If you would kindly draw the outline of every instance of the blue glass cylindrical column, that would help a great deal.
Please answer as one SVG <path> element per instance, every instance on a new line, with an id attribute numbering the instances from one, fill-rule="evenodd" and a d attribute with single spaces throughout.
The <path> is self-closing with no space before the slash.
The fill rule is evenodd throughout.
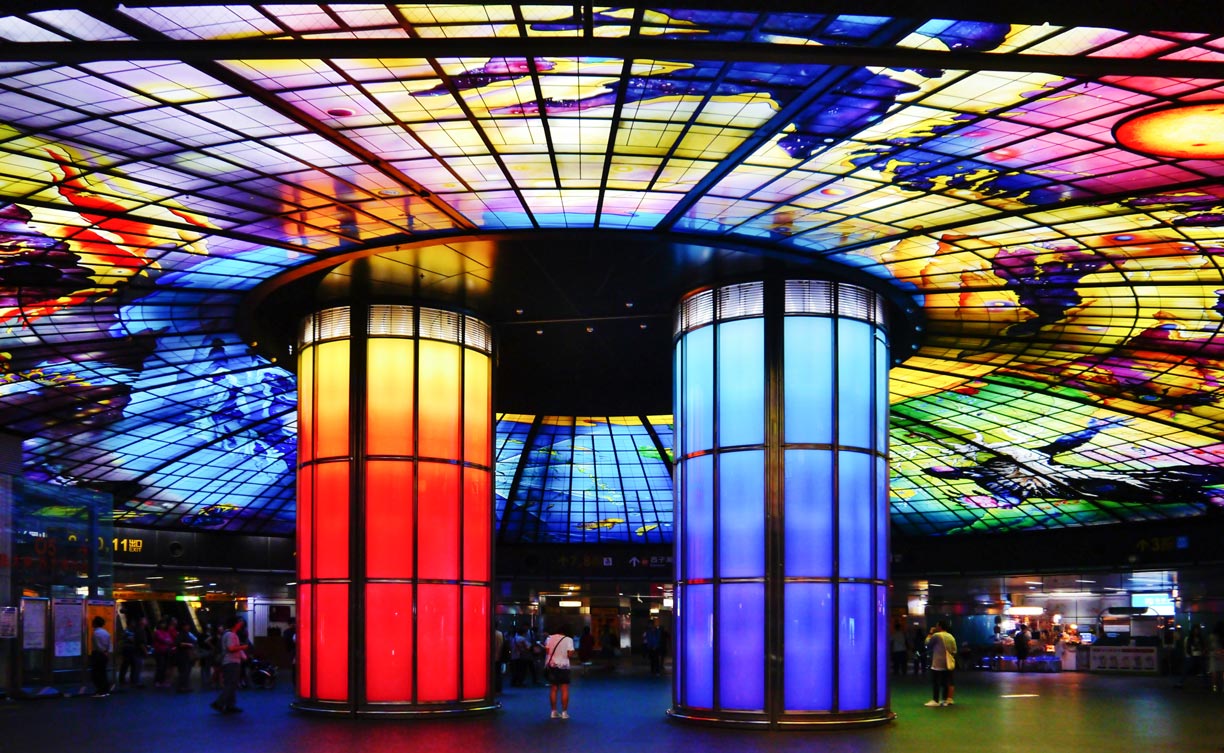
<path id="1" fill-rule="evenodd" d="M 680 304 L 675 335 L 676 643 L 672 716 L 732 724 L 791 725 L 871 724 L 889 720 L 886 632 L 888 561 L 888 336 L 884 303 L 876 293 L 855 285 L 817 280 L 769 280 L 691 292 Z"/>

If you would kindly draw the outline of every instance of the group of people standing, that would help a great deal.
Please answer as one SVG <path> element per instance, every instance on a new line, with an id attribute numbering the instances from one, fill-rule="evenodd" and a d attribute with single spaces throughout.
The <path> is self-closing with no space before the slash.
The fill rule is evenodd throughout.
<path id="1" fill-rule="evenodd" d="M 1210 633 L 1205 635 L 1200 624 L 1193 624 L 1180 642 L 1180 647 L 1173 649 L 1181 662 L 1180 680 L 1175 687 L 1185 687 L 1190 684 L 1191 678 L 1202 676 L 1203 686 L 1214 692 L 1224 691 L 1224 621 L 1218 621 Z"/>
<path id="2" fill-rule="evenodd" d="M 180 624 L 176 617 L 165 617 L 150 631 L 148 617 L 129 618 L 119 640 L 120 665 L 118 684 L 134 688 L 146 687 L 141 681 L 145 658 L 150 655 L 154 658 L 154 688 L 171 688 L 171 668 L 175 671 L 174 687 L 180 692 L 191 691 L 191 674 L 198 659 L 201 675 L 201 687 L 220 688 L 220 693 L 210 706 L 219 712 L 230 713 L 241 711 L 236 705 L 236 693 L 242 681 L 242 671 L 250 646 L 244 618 L 236 616 L 227 621 L 225 629 L 211 624 L 199 633 L 189 621 Z M 109 670 L 113 649 L 112 636 L 106 628 L 106 620 L 100 616 L 93 619 L 92 645 L 90 667 L 96 697 L 106 697 L 112 689 Z"/>

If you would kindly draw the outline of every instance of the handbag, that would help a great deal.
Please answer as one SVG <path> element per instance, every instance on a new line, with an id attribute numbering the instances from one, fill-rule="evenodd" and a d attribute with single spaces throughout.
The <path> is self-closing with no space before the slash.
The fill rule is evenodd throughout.
<path id="1" fill-rule="evenodd" d="M 564 638 L 556 642 L 546 661 L 545 669 L 546 679 L 553 684 L 561 684 L 563 680 L 567 684 L 569 680 L 569 668 L 562 668 L 553 666 L 552 662 L 556 652 Z"/>

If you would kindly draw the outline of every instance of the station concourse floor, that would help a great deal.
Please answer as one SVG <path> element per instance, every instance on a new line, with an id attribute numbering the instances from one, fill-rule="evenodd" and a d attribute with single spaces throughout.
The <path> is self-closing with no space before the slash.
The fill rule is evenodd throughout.
<path id="1" fill-rule="evenodd" d="M 1106 675 L 958 672 L 955 707 L 924 708 L 930 692 L 927 676 L 895 678 L 891 705 L 898 719 L 884 726 L 852 730 L 796 731 L 743 730 L 697 725 L 665 717 L 670 701 L 670 677 L 654 678 L 638 667 L 610 672 L 592 671 L 574 677 L 569 720 L 548 719 L 546 687 L 510 688 L 500 695 L 501 711 L 473 717 L 420 720 L 378 720 L 319 716 L 292 710 L 289 682 L 283 682 L 274 690 L 240 690 L 241 714 L 219 715 L 208 707 L 215 690 L 181 694 L 150 689 L 117 691 L 108 698 L 76 697 L 0 702 L 0 753 L 117 752 L 221 750 L 248 753 L 564 753 L 786 753 L 817 750 L 832 753 L 956 753 L 1062 751 L 1069 753 L 1127 753 L 1143 751 L 1198 753 L 1224 751 L 1224 694 L 1173 688 L 1171 678 Z"/>

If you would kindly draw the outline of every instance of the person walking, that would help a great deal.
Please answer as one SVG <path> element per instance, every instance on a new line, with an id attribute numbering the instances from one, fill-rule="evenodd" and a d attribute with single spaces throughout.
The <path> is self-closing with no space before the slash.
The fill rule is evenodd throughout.
<path id="1" fill-rule="evenodd" d="M 185 693 L 191 691 L 191 677 L 197 654 L 198 639 L 194 632 L 190 621 L 185 621 L 176 638 L 175 660 L 176 664 L 176 692 Z"/>
<path id="2" fill-rule="evenodd" d="M 1224 621 L 1217 621 L 1208 639 L 1207 645 L 1208 651 L 1208 673 L 1210 677 L 1211 692 L 1220 692 L 1224 686 Z"/>
<path id="3" fill-rule="evenodd" d="M 948 631 L 948 624 L 941 619 L 935 628 L 932 628 L 925 642 L 929 654 L 933 688 L 932 699 L 923 705 L 930 707 L 954 705 L 954 671 L 956 666 L 957 648 L 955 639 Z"/>
<path id="4" fill-rule="evenodd" d="M 890 651 L 894 675 L 906 675 L 910 650 L 908 636 L 900 621 L 895 621 L 890 637 Z"/>
<path id="5" fill-rule="evenodd" d="M 169 665 L 176 642 L 176 633 L 174 629 L 172 618 L 163 618 L 153 632 L 152 643 L 155 668 L 154 687 L 160 688 L 169 687 L 167 679 Z"/>
<path id="6" fill-rule="evenodd" d="M 558 631 L 548 636 L 545 643 L 545 664 L 549 687 L 550 718 L 569 719 L 568 708 L 570 694 L 571 668 L 570 660 L 576 655 L 573 641 L 565 628 L 561 627 Z M 558 697 L 561 705 L 558 710 Z"/>
<path id="7" fill-rule="evenodd" d="M 644 633 L 644 640 L 645 648 L 649 658 L 651 676 L 660 676 L 662 672 L 662 632 L 657 618 L 652 618 L 650 625 Z"/>
<path id="8" fill-rule="evenodd" d="M 511 686 L 520 687 L 524 685 L 527 671 L 526 663 L 530 660 L 530 648 L 526 638 L 524 629 L 520 627 L 515 627 L 510 643 L 510 654 Z"/>
<path id="9" fill-rule="evenodd" d="M 236 704 L 236 698 L 242 666 L 249 646 L 240 641 L 239 635 L 245 626 L 245 620 L 238 615 L 229 620 L 226 631 L 222 634 L 222 656 L 221 660 L 222 682 L 222 691 L 211 704 L 212 708 L 221 713 L 234 713 L 242 711 Z"/>
<path id="10" fill-rule="evenodd" d="M 1017 667 L 1018 672 L 1024 672 L 1029 652 L 1030 635 L 1026 624 L 1022 622 L 1014 634 L 1014 650 Z"/>
<path id="11" fill-rule="evenodd" d="M 1203 638 L 1200 624 L 1192 624 L 1183 641 L 1182 650 L 1182 682 L 1177 687 L 1184 687 L 1190 679 L 1196 677 L 1202 673 L 1203 658 L 1206 652 L 1206 644 Z"/>
<path id="12" fill-rule="evenodd" d="M 95 616 L 92 621 L 92 650 L 90 656 L 90 664 L 93 684 L 95 688 L 94 697 L 106 697 L 110 695 L 111 685 L 109 675 L 109 668 L 112 652 L 112 643 L 111 634 L 105 629 L 106 619 L 101 616 Z"/>

